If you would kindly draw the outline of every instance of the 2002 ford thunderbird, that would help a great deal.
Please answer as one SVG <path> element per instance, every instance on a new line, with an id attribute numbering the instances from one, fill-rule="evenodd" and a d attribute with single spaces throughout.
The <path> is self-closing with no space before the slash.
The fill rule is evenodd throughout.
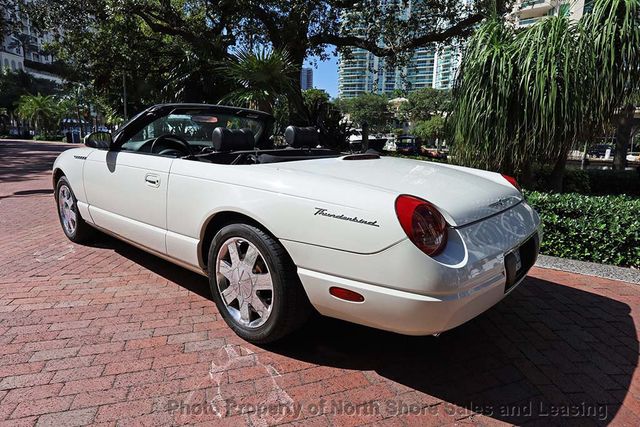
<path id="1" fill-rule="evenodd" d="M 288 148 L 267 149 L 273 117 L 259 111 L 209 105 L 173 104 L 150 107 L 113 134 L 91 134 L 84 147 L 64 151 L 54 163 L 53 174 L 58 211 L 64 232 L 74 243 L 89 240 L 96 229 L 111 234 L 154 254 L 209 277 L 212 294 L 222 316 L 236 333 L 251 342 L 262 343 L 278 340 L 302 325 L 314 308 L 323 315 L 408 335 L 436 334 L 462 324 L 496 304 L 520 283 L 537 258 L 540 240 L 538 216 L 524 200 L 514 179 L 495 173 L 442 164 L 365 154 L 343 154 L 319 147 L 322 142 L 314 129 L 290 127 L 284 132 Z"/>

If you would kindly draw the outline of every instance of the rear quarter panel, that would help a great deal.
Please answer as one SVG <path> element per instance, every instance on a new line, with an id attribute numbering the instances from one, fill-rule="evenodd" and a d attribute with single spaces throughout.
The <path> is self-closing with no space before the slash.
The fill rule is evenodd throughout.
<path id="1" fill-rule="evenodd" d="M 177 159 L 173 164 L 169 180 L 167 221 L 169 232 L 177 234 L 176 239 L 200 239 L 204 226 L 214 214 L 225 211 L 239 212 L 259 222 L 278 238 L 357 253 L 372 253 L 379 252 L 405 238 L 394 212 L 395 194 L 366 186 L 344 182 L 333 178 L 318 177 L 261 165 L 217 165 Z M 365 224 L 318 214 L 318 209 L 326 209 L 325 213 L 364 220 L 373 224 Z"/>

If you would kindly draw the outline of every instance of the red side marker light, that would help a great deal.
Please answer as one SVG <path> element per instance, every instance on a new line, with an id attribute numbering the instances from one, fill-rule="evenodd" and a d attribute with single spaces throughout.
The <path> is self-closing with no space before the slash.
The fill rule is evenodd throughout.
<path id="1" fill-rule="evenodd" d="M 335 297 L 340 299 L 352 302 L 363 302 L 365 297 L 353 291 L 346 289 L 338 287 L 330 287 L 329 293 Z"/>

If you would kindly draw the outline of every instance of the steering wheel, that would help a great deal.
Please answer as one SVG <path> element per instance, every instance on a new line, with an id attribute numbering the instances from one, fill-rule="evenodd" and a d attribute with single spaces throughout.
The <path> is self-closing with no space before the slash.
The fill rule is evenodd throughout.
<path id="1" fill-rule="evenodd" d="M 150 149 L 151 153 L 154 153 L 162 155 L 174 154 L 187 156 L 192 154 L 191 148 L 189 144 L 185 139 L 173 134 L 165 134 L 156 138 L 153 142 Z"/>

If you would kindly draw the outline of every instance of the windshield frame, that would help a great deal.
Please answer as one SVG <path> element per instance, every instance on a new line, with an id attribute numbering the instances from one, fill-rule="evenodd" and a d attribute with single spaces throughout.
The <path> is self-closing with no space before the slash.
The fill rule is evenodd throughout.
<path id="1" fill-rule="evenodd" d="M 154 121 L 164 116 L 165 117 L 171 114 L 178 114 L 196 111 L 201 114 L 222 114 L 247 118 L 263 122 L 263 129 L 256 141 L 256 146 L 263 146 L 268 143 L 268 139 L 275 119 L 270 114 L 260 111 L 228 106 L 205 104 L 161 104 L 155 105 L 141 112 L 114 133 L 110 150 L 120 150 L 123 144 L 127 142 L 141 130 Z"/>

